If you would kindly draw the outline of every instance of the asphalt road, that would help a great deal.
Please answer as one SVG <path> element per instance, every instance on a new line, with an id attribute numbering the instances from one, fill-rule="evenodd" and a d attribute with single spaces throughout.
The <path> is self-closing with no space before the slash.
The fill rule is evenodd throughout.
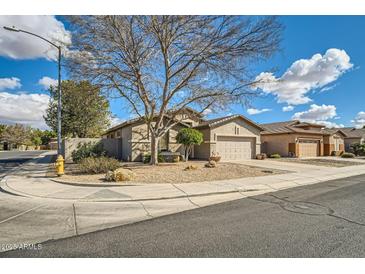
<path id="1" fill-rule="evenodd" d="M 263 195 L 247 198 L 172 215 L 70 238 L 43 243 L 41 250 L 19 250 L 1 253 L 0 257 L 365 257 L 365 175 L 300 187 Z"/>
<path id="2" fill-rule="evenodd" d="M 0 179 L 2 178 L 12 169 L 35 157 L 39 156 L 40 154 L 44 152 L 45 151 L 0 151 Z"/>

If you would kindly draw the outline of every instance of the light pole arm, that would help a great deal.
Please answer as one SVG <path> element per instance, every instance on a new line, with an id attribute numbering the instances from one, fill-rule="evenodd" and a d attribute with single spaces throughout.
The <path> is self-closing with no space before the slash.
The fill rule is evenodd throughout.
<path id="1" fill-rule="evenodd" d="M 23 30 L 19 29 L 19 32 L 21 32 L 37 37 L 47 42 L 58 49 L 62 48 L 49 40 L 39 35 Z"/>
<path id="2" fill-rule="evenodd" d="M 61 50 L 61 46 L 56 44 L 45 38 L 37 34 L 25 30 L 14 28 L 16 27 L 8 27 L 4 26 L 3 28 L 8 31 L 21 32 L 30 35 L 34 36 L 48 43 L 54 47 L 57 48 L 58 52 L 58 97 L 57 118 L 57 135 L 58 153 L 59 157 L 62 153 L 61 148 L 62 135 L 61 134 L 61 115 L 62 103 L 61 78 L 61 59 L 62 55 Z"/>

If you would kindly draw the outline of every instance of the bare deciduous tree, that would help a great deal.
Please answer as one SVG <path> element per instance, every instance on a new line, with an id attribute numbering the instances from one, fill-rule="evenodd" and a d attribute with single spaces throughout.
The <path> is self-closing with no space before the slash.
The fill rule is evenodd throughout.
<path id="1" fill-rule="evenodd" d="M 185 107 L 190 106 L 202 112 L 209 108 L 220 108 L 235 102 L 247 103 L 248 99 L 256 93 L 249 88 L 253 83 L 251 72 L 253 62 L 270 57 L 278 49 L 282 30 L 282 26 L 275 17 L 208 16 L 74 16 L 69 18 L 73 32 L 73 50 L 71 55 L 79 58 L 70 58 L 68 63 L 71 73 L 89 80 L 107 90 L 115 91 L 128 102 L 132 111 L 146 121 L 151 139 L 151 164 L 157 164 L 158 141 L 168 130 L 179 122 L 178 118 Z"/>

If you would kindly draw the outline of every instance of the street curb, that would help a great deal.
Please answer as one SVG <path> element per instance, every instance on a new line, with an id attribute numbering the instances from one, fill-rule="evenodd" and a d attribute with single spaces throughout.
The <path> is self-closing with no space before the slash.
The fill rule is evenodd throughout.
<path id="1" fill-rule="evenodd" d="M 168 200 L 185 198 L 196 197 L 204 197 L 218 195 L 223 195 L 235 193 L 241 193 L 244 197 L 244 193 L 259 192 L 273 192 L 278 190 L 271 188 L 268 185 L 267 189 L 254 189 L 255 185 L 252 185 L 252 188 L 246 190 L 244 189 L 238 189 L 226 191 L 211 192 L 207 193 L 195 194 L 187 195 L 189 194 L 182 195 L 178 195 L 167 197 L 146 198 L 136 199 L 87 199 L 61 198 L 49 197 L 33 195 L 29 195 L 25 193 L 16 190 L 7 185 L 5 181 L 6 188 L 4 190 L 14 195 L 20 196 L 28 198 L 38 198 L 52 200 L 74 201 L 81 202 L 95 202 L 93 203 L 100 202 L 136 202 L 151 201 Z"/>
<path id="2" fill-rule="evenodd" d="M 138 184 L 129 184 L 111 183 L 102 183 L 98 184 L 92 183 L 87 183 L 71 182 L 59 180 L 58 179 L 48 178 L 50 180 L 56 183 L 67 185 L 83 187 L 115 187 L 134 186 L 138 186 Z"/>
<path id="3" fill-rule="evenodd" d="M 136 202 L 151 201 L 168 200 L 195 197 L 202 197 L 216 195 L 223 195 L 235 193 L 239 193 L 243 195 L 249 192 L 270 192 L 302 186 L 314 184 L 337 179 L 342 179 L 359 175 L 365 174 L 365 170 L 343 171 L 338 173 L 330 174 L 324 174 L 320 176 L 303 178 L 301 179 L 309 181 L 306 183 L 300 184 L 300 178 L 296 179 L 282 179 L 283 183 L 289 184 L 288 186 L 280 187 L 280 183 L 275 188 L 275 183 L 270 184 L 258 183 L 250 185 L 249 187 L 232 185 L 230 190 L 212 192 L 198 193 L 190 195 L 186 193 L 178 195 L 164 197 L 156 197 L 136 198 L 134 199 L 130 197 L 126 198 L 93 199 L 52 197 L 33 195 L 19 191 L 8 185 L 7 179 L 9 175 L 5 176 L 0 182 L 0 186 L 3 190 L 16 195 L 24 197 L 45 199 L 61 201 L 61 200 L 66 201 L 91 202 Z M 50 181 L 60 184 L 77 186 L 81 187 L 85 187 L 85 184 L 73 183 L 64 182 L 47 178 Z M 103 185 L 97 184 L 99 185 L 87 185 L 91 187 L 118 187 L 129 186 L 138 187 L 139 185 Z M 43 158 L 47 152 L 40 154 L 37 158 Z M 30 160 L 34 161 L 36 158 Z M 263 189 L 262 186 L 266 186 Z M 53 195 L 53 193 L 47 195 Z M 83 197 L 90 196 L 88 195 Z M 20 166 L 16 168 L 22 167 Z"/>
<path id="4" fill-rule="evenodd" d="M 365 173 L 365 170 L 364 172 L 353 174 L 341 176 L 336 178 L 331 178 L 330 179 L 331 175 L 327 175 L 322 177 L 312 178 L 313 182 L 308 183 L 304 184 L 298 184 L 294 182 L 296 180 L 282 180 L 288 183 L 292 183 L 296 185 L 296 186 L 280 188 L 275 188 L 269 185 L 264 185 L 268 188 L 262 189 L 255 189 L 255 186 L 261 186 L 264 184 L 251 185 L 249 189 L 245 190 L 244 188 L 240 189 L 238 188 L 231 190 L 226 191 L 210 192 L 206 193 L 178 195 L 166 197 L 158 197 L 135 199 L 99 199 L 61 198 L 32 195 L 18 191 L 9 186 L 6 182 L 3 182 L 1 188 L 8 192 L 12 193 L 19 196 L 30 198 L 37 198 L 44 199 L 62 201 L 60 200 L 66 201 L 89 202 L 136 202 L 151 201 L 168 200 L 185 198 L 194 197 L 204 197 L 209 196 L 230 194 L 235 193 L 241 193 L 244 197 L 244 193 L 259 192 L 271 192 L 298 187 L 315 184 L 323 182 L 357 176 Z M 2 186 L 5 185 L 5 188 Z"/>

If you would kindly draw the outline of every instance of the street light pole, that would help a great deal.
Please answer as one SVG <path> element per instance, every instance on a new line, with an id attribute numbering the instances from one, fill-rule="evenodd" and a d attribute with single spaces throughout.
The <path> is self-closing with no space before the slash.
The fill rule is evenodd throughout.
<path id="1" fill-rule="evenodd" d="M 62 103 L 61 99 L 62 95 L 61 84 L 61 55 L 62 57 L 61 50 L 61 46 L 56 44 L 45 38 L 39 35 L 20 29 L 13 27 L 15 26 L 11 27 L 4 26 L 3 28 L 6 30 L 16 32 L 20 32 L 28 34 L 34 36 L 43 40 L 47 42 L 58 50 L 58 97 L 57 118 L 57 148 L 58 156 L 62 155 L 61 148 L 62 137 L 61 132 L 61 119 L 62 119 L 61 115 Z"/>
<path id="2" fill-rule="evenodd" d="M 58 156 L 62 155 L 61 148 L 62 137 L 61 132 L 61 122 L 62 116 L 61 118 L 62 103 L 62 99 L 61 78 L 61 48 L 62 47 L 58 46 L 58 97 L 57 116 L 57 146 Z"/>

